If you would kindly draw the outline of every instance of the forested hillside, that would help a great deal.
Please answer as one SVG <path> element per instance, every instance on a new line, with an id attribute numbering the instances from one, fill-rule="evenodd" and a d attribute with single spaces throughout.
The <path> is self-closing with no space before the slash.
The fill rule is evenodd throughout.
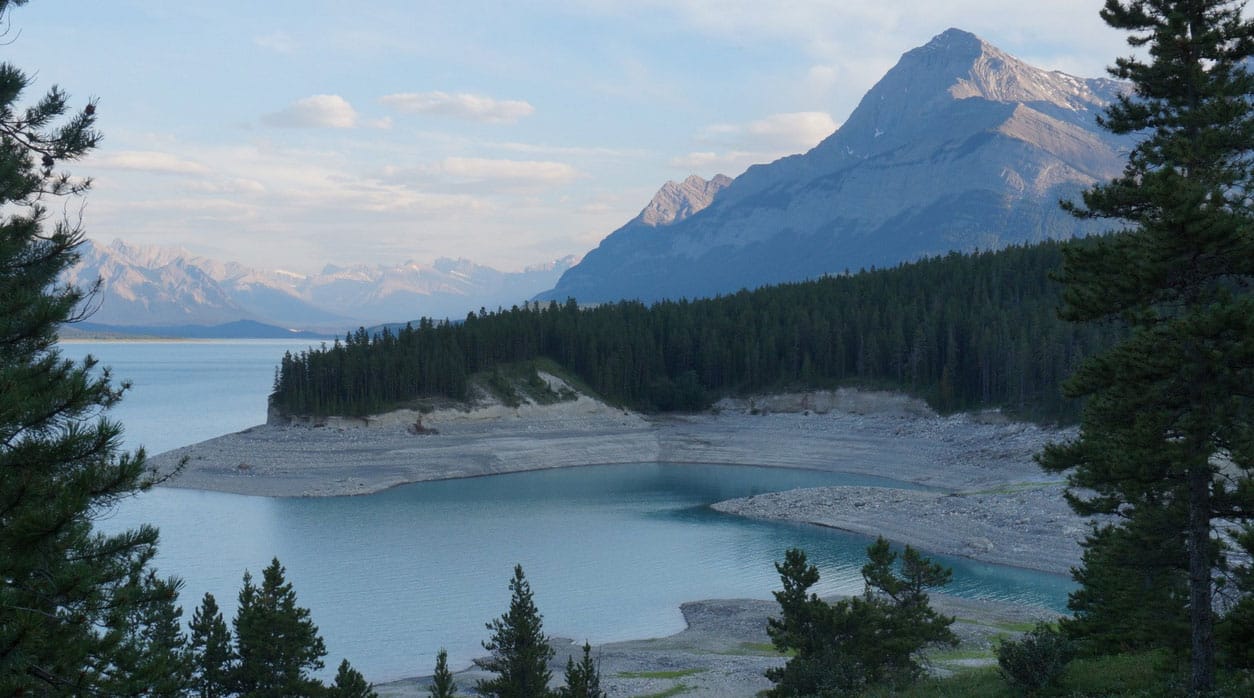
<path id="1" fill-rule="evenodd" d="M 1049 243 L 967 255 L 955 254 L 882 270 L 765 288 L 707 300 L 661 302 L 651 306 L 627 301 L 582 310 L 573 302 L 472 314 L 460 323 L 421 321 L 418 326 L 370 337 L 363 329 L 332 346 L 283 357 L 271 403 L 286 414 L 368 414 L 433 396 L 465 398 L 470 375 L 544 357 L 557 362 L 608 399 L 646 412 L 697 409 L 724 395 L 782 389 L 825 388 L 851 384 L 899 389 L 922 397 L 941 412 L 997 405 L 1029 417 L 1067 421 L 1077 418 L 1079 405 L 1062 397 L 1058 386 L 1082 358 L 1114 341 L 1114 328 L 1077 326 L 1058 320 L 1059 288 L 1048 276 L 1062 265 L 1061 243 Z"/>

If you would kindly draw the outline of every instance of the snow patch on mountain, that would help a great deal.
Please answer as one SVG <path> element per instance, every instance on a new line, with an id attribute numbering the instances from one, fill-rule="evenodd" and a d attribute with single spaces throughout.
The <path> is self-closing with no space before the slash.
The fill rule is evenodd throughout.
<path id="1" fill-rule="evenodd" d="M 440 259 L 429 265 L 410 260 L 396 266 L 326 265 L 320 273 L 306 275 L 279 269 L 264 270 L 198 256 L 178 247 L 132 245 L 117 239 L 106 246 L 89 240 L 82 248 L 79 263 L 65 273 L 63 280 L 86 289 L 101 280 L 100 292 L 88 301 L 94 323 L 125 326 L 214 325 L 245 319 L 288 327 L 340 331 L 361 325 L 414 320 L 420 317 L 457 318 L 480 308 L 522 304 L 540 289 L 551 287 L 575 259 L 565 258 L 517 272 L 504 272 L 463 259 Z"/>

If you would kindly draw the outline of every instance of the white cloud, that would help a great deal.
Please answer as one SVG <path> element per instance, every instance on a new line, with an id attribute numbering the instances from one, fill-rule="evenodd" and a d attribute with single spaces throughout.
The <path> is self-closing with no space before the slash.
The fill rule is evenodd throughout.
<path id="1" fill-rule="evenodd" d="M 402 112 L 422 114 L 431 114 L 466 120 L 504 124 L 513 123 L 533 113 L 535 108 L 525 101 L 515 100 L 499 100 L 484 96 L 465 93 L 452 94 L 439 91 L 432 92 L 391 94 L 380 98 L 380 103 Z"/>
<path id="2" fill-rule="evenodd" d="M 299 100 L 280 111 L 268 114 L 262 117 L 263 122 L 270 126 L 308 128 L 353 128 L 357 121 L 357 113 L 348 101 L 338 95 L 322 95 L 310 96 Z"/>
<path id="3" fill-rule="evenodd" d="M 564 4 L 586 14 L 648 30 L 683 35 L 698 34 L 687 40 L 694 46 L 711 39 L 730 45 L 767 49 L 781 45 L 806 57 L 811 64 L 827 67 L 807 74 L 807 97 L 821 96 L 824 100 L 798 103 L 828 109 L 839 115 L 847 114 L 862 96 L 907 49 L 921 45 L 950 26 L 970 31 L 1034 65 L 1087 77 L 1101 77 L 1115 55 L 1126 51 L 1122 34 L 1104 25 L 1097 12 L 1101 3 L 1090 0 L 1052 0 L 1034 3 L 1014 3 L 1009 0 L 947 0 L 943 2 L 920 2 L 916 0 L 878 0 L 869 3 L 850 0 L 791 0 L 785 3 L 763 3 L 759 0 L 635 0 L 631 4 L 615 0 L 563 0 Z"/>
<path id="4" fill-rule="evenodd" d="M 237 223 L 256 220 L 258 216 L 258 209 L 254 206 L 233 199 L 204 197 L 172 197 L 130 202 L 126 208 L 135 211 L 146 211 L 162 213 L 173 210 L 179 211 L 188 218 L 207 218 L 224 223 Z"/>
<path id="5" fill-rule="evenodd" d="M 440 162 L 439 171 L 447 176 L 474 181 L 500 181 L 539 184 L 559 184 L 571 181 L 581 176 L 579 171 L 570 165 L 563 163 L 550 161 L 516 160 L 477 158 L 449 157 Z"/>
<path id="6" fill-rule="evenodd" d="M 720 153 L 711 151 L 697 151 L 671 159 L 668 164 L 672 167 L 687 173 L 702 173 L 706 176 L 721 173 L 736 177 L 751 165 L 763 163 L 778 159 L 774 154 L 733 150 Z"/>
<path id="7" fill-rule="evenodd" d="M 480 144 L 491 148 L 520 153 L 556 155 L 560 156 L 608 159 L 640 158 L 649 155 L 649 151 L 642 149 L 629 149 L 593 146 L 567 146 L 538 143 L 506 142 L 491 142 L 475 141 Z"/>
<path id="8" fill-rule="evenodd" d="M 700 139 L 710 141 L 731 142 L 757 149 L 787 152 L 795 152 L 811 148 L 838 128 L 838 124 L 826 112 L 796 112 L 775 114 L 744 124 L 715 124 L 704 129 Z"/>
<path id="9" fill-rule="evenodd" d="M 736 175 L 753 164 L 767 163 L 788 155 L 806 151 L 838 129 L 838 125 L 826 112 L 794 112 L 775 114 L 743 124 L 713 124 L 702 129 L 695 138 L 698 143 L 716 148 L 696 151 L 671 159 L 669 165 L 684 172 L 712 174 L 717 173 Z"/>
<path id="10" fill-rule="evenodd" d="M 1052 0 L 1040 3 L 1011 3 L 1006 0 L 950 0 L 923 4 L 917 0 L 879 0 L 870 3 L 847 0 L 792 0 L 786 3 L 763 4 L 758 0 L 636 0 L 628 5 L 612 0 L 566 0 L 571 5 L 608 16 L 649 16 L 658 25 L 670 28 L 677 24 L 720 39 L 740 43 L 786 41 L 799 46 L 814 57 L 839 58 L 841 62 L 892 47 L 890 53 L 914 45 L 954 25 L 993 40 L 1021 31 L 1031 35 L 1025 43 L 1069 45 L 1071 56 L 1086 63 L 1084 75 L 1097 75 L 1110 58 L 1107 38 L 1116 35 L 1101 22 L 1093 0 Z M 1040 58 L 1035 52 L 1023 58 Z"/>
<path id="11" fill-rule="evenodd" d="M 255 179 L 244 177 L 209 179 L 198 181 L 189 184 L 186 188 L 189 191 L 211 194 L 219 194 L 241 196 L 261 196 L 266 194 L 268 190 L 263 183 Z"/>
<path id="12" fill-rule="evenodd" d="M 253 37 L 253 43 L 262 48 L 281 54 L 289 54 L 294 53 L 297 48 L 297 44 L 291 36 L 282 30 L 277 30 L 268 34 Z"/>
<path id="13" fill-rule="evenodd" d="M 840 70 L 836 66 L 824 65 L 814 65 L 807 71 L 805 83 L 810 92 L 816 93 L 825 94 L 838 84 L 840 74 Z"/>
<path id="14" fill-rule="evenodd" d="M 156 151 L 120 151 L 90 158 L 89 166 L 107 169 L 130 170 L 154 173 L 169 174 L 196 175 L 205 174 L 209 170 L 200 163 L 169 153 Z"/>

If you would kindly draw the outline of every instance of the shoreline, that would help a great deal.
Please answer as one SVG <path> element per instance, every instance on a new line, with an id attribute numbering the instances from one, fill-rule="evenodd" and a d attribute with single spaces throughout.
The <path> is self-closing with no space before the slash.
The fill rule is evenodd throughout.
<path id="1" fill-rule="evenodd" d="M 754 698 L 772 685 L 762 673 L 768 668 L 782 666 L 788 658 L 775 651 L 766 632 L 766 620 L 776 614 L 779 606 L 773 601 L 750 599 L 723 599 L 688 602 L 681 605 L 685 628 L 665 637 L 612 642 L 594 646 L 592 653 L 600 671 L 602 688 L 608 696 L 682 695 L 698 698 Z M 956 618 L 952 628 L 960 641 L 958 648 L 937 648 L 924 653 L 933 673 L 943 675 L 979 666 L 995 666 L 995 646 L 1004 637 L 1028 630 L 1038 621 L 1052 621 L 1059 615 L 1049 610 L 994 601 L 978 601 L 933 592 L 930 602 L 941 613 Z M 373 685 L 380 698 L 417 698 L 427 696 L 431 677 L 423 675 Z M 560 637 L 549 637 L 556 656 L 548 663 L 555 684 L 560 684 L 568 656 L 580 660 L 583 642 Z M 460 690 L 470 689 L 476 680 L 491 676 L 474 665 L 454 671 L 454 678 Z M 824 599 L 832 603 L 839 597 Z"/>
<path id="2" fill-rule="evenodd" d="M 789 468 L 870 476 L 926 488 L 911 491 L 886 487 L 836 487 L 777 492 L 712 504 L 715 510 L 741 516 L 831 527 L 911 545 L 925 551 L 1063 575 L 1081 559 L 1078 542 L 1087 530 L 1086 520 L 1073 514 L 1061 498 L 1062 482 L 1043 473 L 1031 458 L 1048 442 L 1069 438 L 1072 433 L 1007 420 L 996 414 L 937 416 L 920 401 L 895 394 L 842 390 L 723 401 L 710 413 L 648 417 L 611 407 L 584 395 L 571 402 L 510 408 L 493 403 L 474 410 L 401 411 L 321 426 L 261 425 L 153 456 L 150 464 L 160 473 L 169 473 L 185 457 L 186 467 L 163 486 L 272 497 L 362 496 L 410 483 L 560 468 L 652 462 Z"/>
<path id="3" fill-rule="evenodd" d="M 1064 486 L 1060 481 L 1003 490 L 947 493 L 853 486 L 812 488 L 765 494 L 716 502 L 711 508 L 724 513 L 763 520 L 802 523 L 873 537 L 881 535 L 891 541 L 910 545 L 927 553 L 961 557 L 1065 577 L 1082 555 L 1080 542 L 1087 530 L 1084 519 L 1075 515 L 1062 498 Z M 1006 538 L 1001 532 L 1008 525 L 1014 526 L 1016 536 Z"/>
<path id="4" fill-rule="evenodd" d="M 1030 458 L 1047 442 L 1068 437 L 1067 433 L 1007 420 L 996 414 L 936 416 L 920 401 L 893 394 L 842 390 L 831 393 L 774 396 L 752 400 L 724 400 L 710 413 L 650 417 L 611 407 L 582 395 L 576 402 L 506 408 L 498 403 L 473 410 L 445 409 L 424 414 L 405 410 L 363 418 L 327 418 L 314 425 L 263 424 L 149 457 L 157 471 L 168 474 L 182 456 L 188 457 L 187 467 L 165 486 L 277 497 L 337 496 L 372 493 L 405 483 L 561 467 L 656 462 L 782 467 L 870 475 L 952 492 L 1014 483 L 1048 481 Z M 414 433 L 413 424 L 420 419 L 424 432 Z"/>
<path id="5" fill-rule="evenodd" d="M 364 495 L 408 483 L 577 466 L 659 462 L 790 468 L 869 475 L 929 488 L 908 490 L 885 487 L 830 487 L 777 492 L 715 503 L 713 509 L 735 515 L 831 527 L 911 545 L 928 554 L 944 554 L 1060 575 L 1079 562 L 1085 520 L 1072 513 L 1061 497 L 1062 483 L 1042 472 L 1031 458 L 1047 443 L 1072 437 L 1074 432 L 1009 421 L 995 413 L 938 416 L 917 400 L 894 394 L 841 391 L 721 401 L 711 413 L 647 417 L 605 405 L 586 396 L 556 405 L 439 410 L 423 414 L 408 411 L 309 426 L 262 425 L 153 456 L 152 466 L 165 473 L 185 456 L 186 468 L 166 486 L 275 497 Z M 609 643 L 596 648 L 610 696 L 656 693 L 684 687 L 685 696 L 750 696 L 767 687 L 762 671 L 783 661 L 770 647 L 764 624 L 776 605 L 770 601 L 716 600 L 682 604 L 687 629 L 668 637 Z M 990 663 L 994 638 L 1029 629 L 1030 621 L 1057 616 L 1051 610 L 959 599 L 936 594 L 962 618 L 965 651 L 979 653 L 978 663 Z M 381 697 L 400 698 L 427 694 L 424 676 L 376 685 Z M 479 675 L 473 666 L 457 673 L 458 684 L 467 689 Z M 553 672 L 559 681 L 566 657 L 578 647 L 560 647 Z"/>

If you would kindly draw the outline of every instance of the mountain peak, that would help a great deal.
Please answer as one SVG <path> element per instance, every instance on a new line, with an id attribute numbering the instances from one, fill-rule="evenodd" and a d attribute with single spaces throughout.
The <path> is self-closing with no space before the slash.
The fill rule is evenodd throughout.
<path id="1" fill-rule="evenodd" d="M 838 132 L 818 146 L 827 166 L 894 150 L 904 145 L 914 134 L 938 130 L 976 118 L 989 119 L 984 128 L 994 128 L 1020 104 L 1085 130 L 1093 127 L 1096 115 L 1122 89 L 1118 83 L 1099 79 L 1082 79 L 1057 71 L 1048 71 L 1028 64 L 967 31 L 951 28 L 932 38 L 928 43 L 906 52 L 896 65 L 869 91 Z"/>
<path id="2" fill-rule="evenodd" d="M 961 51 L 982 50 L 993 47 L 973 33 L 957 28 L 951 27 L 934 37 L 926 44 L 920 48 L 921 50 L 942 51 Z"/>
<path id="3" fill-rule="evenodd" d="M 548 298 L 577 297 L 581 302 L 706 296 L 873 265 L 883 266 L 952 250 L 990 249 L 1010 244 L 1087 234 L 1097 227 L 1070 217 L 1056 205 L 1057 200 L 1074 198 L 1083 188 L 1118 175 L 1127 140 L 1099 130 L 1095 116 L 1127 86 L 1109 80 L 1084 79 L 1031 66 L 969 32 L 950 28 L 906 54 L 865 96 L 841 127 L 810 151 L 749 168 L 704 209 L 685 209 L 686 198 L 700 190 L 700 178 L 667 183 L 639 217 L 610 235 L 578 265 L 568 271 Z M 669 225 L 663 235 L 651 232 L 649 226 Z"/>
<path id="4" fill-rule="evenodd" d="M 731 184 L 732 179 L 726 175 L 718 174 L 708 181 L 694 173 L 679 183 L 672 181 L 666 182 L 635 220 L 647 226 L 654 227 L 669 225 L 684 219 L 708 207 L 719 192 Z"/>
<path id="5" fill-rule="evenodd" d="M 925 45 L 906 53 L 898 64 L 916 78 L 929 78 L 934 87 L 943 87 L 952 99 L 978 98 L 999 103 L 1037 103 L 1074 111 L 1085 111 L 1105 105 L 1108 95 L 1097 95 L 1089 81 L 1057 71 L 1048 71 L 1030 65 L 965 30 L 951 28 L 935 37 Z"/>

